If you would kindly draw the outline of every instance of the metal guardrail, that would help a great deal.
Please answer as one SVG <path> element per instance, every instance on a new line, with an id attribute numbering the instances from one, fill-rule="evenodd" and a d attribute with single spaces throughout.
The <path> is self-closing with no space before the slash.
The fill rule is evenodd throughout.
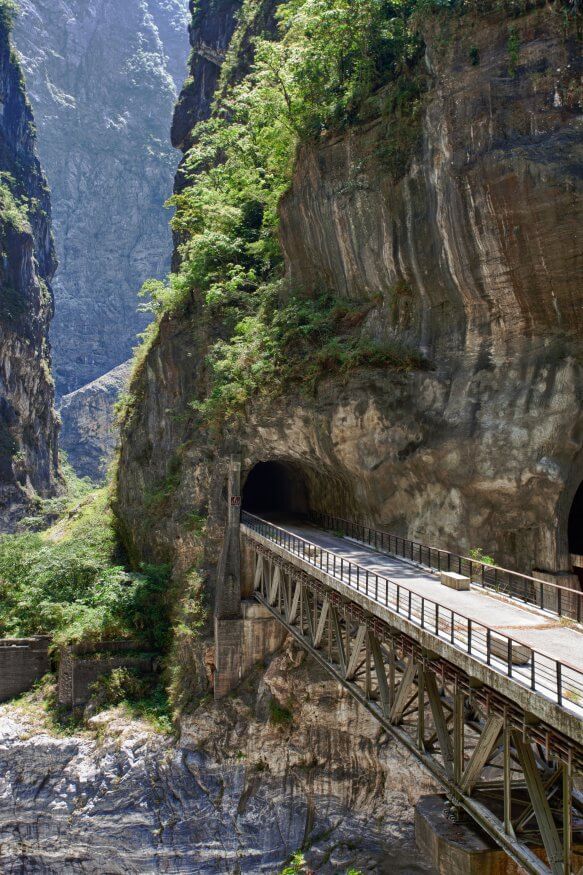
<path id="1" fill-rule="evenodd" d="M 419 627 L 529 689 L 555 702 L 560 706 L 578 715 L 583 712 L 583 673 L 569 664 L 532 649 L 499 632 L 424 596 L 417 595 L 406 587 L 391 580 L 254 515 L 242 512 L 242 524 L 296 556 L 377 603 L 404 617 Z"/>
<path id="2" fill-rule="evenodd" d="M 430 547 L 409 539 L 326 514 L 312 513 L 309 519 L 327 530 L 341 533 L 371 547 L 377 551 L 415 562 L 431 570 L 456 572 L 470 578 L 474 584 L 508 595 L 561 617 L 567 617 L 581 623 L 583 618 L 583 592 L 562 586 L 438 548 Z"/>

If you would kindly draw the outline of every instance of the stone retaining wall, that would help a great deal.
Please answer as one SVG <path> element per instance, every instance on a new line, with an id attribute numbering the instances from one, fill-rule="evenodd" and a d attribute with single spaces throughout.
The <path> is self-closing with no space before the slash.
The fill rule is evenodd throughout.
<path id="1" fill-rule="evenodd" d="M 48 650 L 50 641 L 50 637 L 38 636 L 24 639 L 0 639 L 0 701 L 4 701 L 29 690 L 35 682 L 49 671 L 49 659 Z"/>
<path id="2" fill-rule="evenodd" d="M 148 673 L 154 670 L 155 657 L 151 654 L 137 652 L 136 643 L 131 641 L 112 641 L 89 646 L 83 645 L 62 648 L 60 655 L 58 686 L 58 700 L 60 705 L 72 708 L 85 705 L 89 700 L 91 693 L 91 687 L 99 678 L 117 668 L 127 668 L 143 673 Z"/>

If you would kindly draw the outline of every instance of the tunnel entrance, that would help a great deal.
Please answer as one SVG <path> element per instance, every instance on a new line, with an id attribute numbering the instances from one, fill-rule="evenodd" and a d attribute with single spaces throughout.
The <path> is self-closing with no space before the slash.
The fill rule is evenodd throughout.
<path id="1" fill-rule="evenodd" d="M 574 570 L 578 575 L 581 582 L 583 583 L 583 481 L 579 487 L 574 497 L 569 516 L 568 525 L 568 546 L 571 557 L 579 557 L 573 561 Z"/>
<path id="2" fill-rule="evenodd" d="M 305 474 L 299 465 L 289 462 L 272 461 L 257 463 L 247 477 L 242 495 L 242 509 L 257 515 L 280 515 L 307 516 L 310 510 L 308 482 Z"/>

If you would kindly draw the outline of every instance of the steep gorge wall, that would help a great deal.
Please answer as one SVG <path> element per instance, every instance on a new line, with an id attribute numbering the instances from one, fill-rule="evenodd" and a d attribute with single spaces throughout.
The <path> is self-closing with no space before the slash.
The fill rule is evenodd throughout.
<path id="1" fill-rule="evenodd" d="M 179 742 L 154 734 L 147 725 L 133 723 L 126 713 L 107 712 L 91 718 L 88 724 L 100 735 L 52 736 L 30 714 L 0 706 L 0 789 L 13 803 L 0 806 L 0 863 L 3 872 L 39 871 L 51 875 L 71 872 L 152 873 L 239 873 L 275 875 L 292 853 L 305 846 L 310 869 L 324 875 L 334 875 L 350 868 L 387 875 L 432 875 L 432 870 L 417 854 L 412 835 L 412 808 L 420 794 L 434 789 L 413 758 L 393 740 L 380 735 L 375 721 L 292 646 L 274 660 L 259 683 L 253 677 L 244 689 L 218 706 L 206 700 L 184 728 Z M 293 719 L 277 724 L 270 718 L 270 701 L 293 707 Z"/>
<path id="2" fill-rule="evenodd" d="M 165 202 L 171 193 L 177 158 L 170 145 L 168 133 L 174 102 L 186 72 L 187 40 L 187 0 L 72 0 L 20 0 L 14 40 L 22 58 L 39 131 L 39 147 L 53 195 L 56 240 L 60 266 L 55 282 L 56 312 L 52 332 L 57 388 L 60 395 L 76 390 L 126 361 L 149 317 L 137 311 L 137 293 L 145 279 L 168 273 L 172 245 Z"/>
<path id="3" fill-rule="evenodd" d="M 54 407 L 54 389 L 50 370 L 49 323 L 53 313 L 53 299 L 50 284 L 56 265 L 51 229 L 51 209 L 47 185 L 35 152 L 35 137 L 32 113 L 26 97 L 21 70 L 11 50 L 8 14 L 4 4 L 0 4 L 0 379 L 0 531 L 10 531 L 37 496 L 46 497 L 54 493 L 59 484 L 57 448 L 58 425 Z"/>
<path id="4" fill-rule="evenodd" d="M 425 36 L 429 83 L 416 146 L 397 174 L 390 159 L 396 120 L 390 114 L 301 150 L 292 186 L 281 206 L 281 239 L 290 279 L 315 293 L 323 287 L 371 308 L 364 327 L 369 336 L 411 342 L 426 354 L 432 369 L 404 374 L 369 368 L 342 380 L 330 373 L 313 394 L 299 390 L 275 403 L 253 403 L 237 430 L 217 437 L 198 426 L 189 404 L 206 393 L 204 358 L 208 342 L 195 299 L 184 316 L 166 319 L 132 390 L 138 400 L 125 429 L 119 473 L 118 511 L 134 555 L 167 556 L 186 566 L 193 546 L 186 519 L 193 509 L 209 515 L 208 562 L 212 569 L 224 514 L 225 457 L 227 448 L 239 444 L 246 474 L 258 460 L 292 460 L 309 485 L 311 507 L 366 519 L 421 540 L 464 550 L 480 545 L 502 562 L 526 571 L 537 568 L 569 572 L 566 524 L 570 503 L 583 476 L 581 393 L 581 249 L 578 237 L 583 211 L 581 176 L 582 136 L 580 42 L 553 5 L 541 5 L 514 19 L 498 13 L 439 16 L 430 21 Z M 154 534 L 139 496 L 155 494 L 163 488 Z M 511 27 L 519 44 L 517 60 L 508 53 Z"/>

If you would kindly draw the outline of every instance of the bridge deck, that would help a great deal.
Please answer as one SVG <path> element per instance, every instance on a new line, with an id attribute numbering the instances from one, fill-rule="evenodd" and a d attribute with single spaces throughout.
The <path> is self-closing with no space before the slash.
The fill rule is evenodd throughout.
<path id="1" fill-rule="evenodd" d="M 298 523 L 287 518 L 284 522 L 273 517 L 271 521 L 290 532 L 347 560 L 359 565 L 380 576 L 386 577 L 419 595 L 431 599 L 446 608 L 460 613 L 502 634 L 507 635 L 517 642 L 533 648 L 578 670 L 583 672 L 583 629 L 568 626 L 557 618 L 530 606 L 524 606 L 487 590 L 476 587 L 468 592 L 455 591 L 442 585 L 437 574 L 419 567 L 403 559 L 387 556 L 347 538 L 334 535 L 306 523 Z"/>
<path id="2" fill-rule="evenodd" d="M 557 701 L 557 681 L 554 663 L 559 660 L 564 666 L 563 681 L 568 692 L 563 699 L 563 707 L 581 719 L 583 715 L 583 696 L 580 692 L 583 669 L 583 630 L 541 610 L 475 586 L 469 591 L 456 591 L 441 585 L 438 574 L 401 558 L 392 557 L 345 537 L 339 536 L 303 521 L 279 515 L 262 515 L 263 519 L 293 535 L 346 561 L 379 576 L 379 604 L 394 604 L 394 596 L 386 581 L 399 585 L 403 590 L 436 603 L 447 612 L 453 611 L 477 624 L 536 651 L 537 655 L 536 692 L 552 700 Z M 528 688 L 532 685 L 532 663 L 524 665 L 513 665 L 512 679 Z M 472 653 L 486 658 L 486 639 L 478 633 L 472 640 Z M 492 655 L 489 664 L 492 669 L 506 675 L 508 671 L 508 660 Z M 336 572 L 336 577 L 354 588 L 354 574 L 345 565 L 343 574 Z M 465 650 L 467 635 L 463 626 L 456 630 L 456 645 Z M 431 617 L 425 613 L 425 621 L 431 623 Z M 428 603 L 427 610 L 435 612 Z"/>

